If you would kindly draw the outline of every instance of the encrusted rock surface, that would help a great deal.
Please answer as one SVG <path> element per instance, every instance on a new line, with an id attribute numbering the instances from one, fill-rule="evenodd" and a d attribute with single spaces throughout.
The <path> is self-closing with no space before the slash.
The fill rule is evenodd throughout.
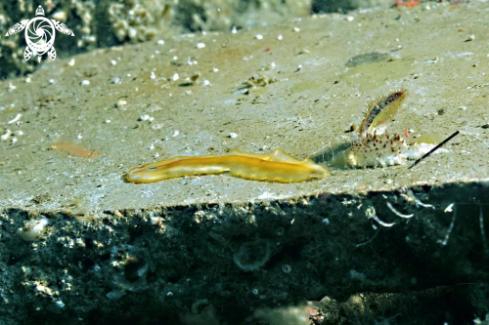
<path id="1" fill-rule="evenodd" d="M 456 323 L 471 319 L 468 310 L 484 316 L 487 311 L 487 253 L 480 233 L 479 213 L 489 214 L 489 208 L 478 203 L 489 201 L 487 186 L 464 184 L 433 188 L 425 187 L 412 193 L 384 192 L 353 196 L 323 194 L 286 200 L 236 204 L 208 204 L 106 212 L 97 216 L 75 216 L 65 211 L 44 213 L 37 215 L 19 210 L 2 210 L 2 268 L 0 296 L 5 307 L 0 316 L 26 324 L 51 323 L 57 321 L 73 324 L 102 324 L 131 321 L 140 324 L 175 322 L 214 306 L 220 319 L 237 324 L 250 317 L 250 308 L 283 306 L 302 303 L 305 299 L 318 300 L 326 296 L 342 301 L 357 293 L 371 293 L 365 304 L 382 299 L 372 293 L 388 295 L 405 305 L 394 307 L 388 303 L 381 304 L 373 317 L 380 320 L 382 311 L 401 313 L 396 319 L 401 323 L 425 319 L 424 310 L 429 309 L 429 318 L 441 310 L 449 311 L 447 318 Z M 38 241 L 27 242 L 15 234 L 25 221 L 42 217 L 50 220 L 43 236 Z M 415 214 L 411 219 L 403 219 L 388 208 L 387 203 L 406 214 Z M 413 194 L 427 202 L 436 202 L 433 207 L 421 206 L 412 200 Z M 383 227 L 368 217 L 375 216 L 387 223 L 396 223 L 391 227 Z M 330 306 L 329 320 L 338 322 L 342 320 Z M 452 200 L 458 201 L 451 212 L 443 212 Z M 416 292 L 426 292 L 415 299 Z M 489 229 L 486 217 L 485 228 Z"/>
<path id="2" fill-rule="evenodd" d="M 311 0 L 280 1 L 276 0 L 239 1 L 217 0 L 188 0 L 166 1 L 141 0 L 93 1 L 52 0 L 42 4 L 47 17 L 66 23 L 75 32 L 76 38 L 60 38 L 56 43 L 57 54 L 65 57 L 70 54 L 74 54 L 101 47 L 106 47 L 128 43 L 135 43 L 164 38 L 187 32 L 231 31 L 233 27 L 237 29 L 248 28 L 253 26 L 274 24 L 288 18 L 307 16 L 311 10 Z M 33 18 L 38 4 L 24 1 L 8 1 L 0 3 L 0 79 L 13 74 L 24 74 L 34 71 L 38 64 L 34 58 L 26 62 L 23 58 L 25 42 L 21 41 L 23 34 L 5 37 L 6 31 L 19 21 Z"/>

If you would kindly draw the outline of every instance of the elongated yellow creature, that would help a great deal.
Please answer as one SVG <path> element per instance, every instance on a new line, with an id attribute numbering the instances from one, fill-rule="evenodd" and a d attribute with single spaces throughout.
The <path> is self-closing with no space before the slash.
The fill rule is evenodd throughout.
<path id="1" fill-rule="evenodd" d="M 228 172 L 235 176 L 252 180 L 276 182 L 288 183 L 305 181 L 315 179 L 320 179 L 325 177 L 330 174 L 324 167 L 316 164 L 310 159 L 301 160 L 286 153 L 280 149 L 276 149 L 271 155 L 265 155 L 243 152 L 236 150 L 230 151 L 227 155 L 219 156 L 210 155 L 193 157 L 191 156 L 179 156 L 172 158 L 131 168 L 128 172 L 126 177 L 128 182 L 139 183 L 150 183 L 178 177 L 217 174 Z"/>

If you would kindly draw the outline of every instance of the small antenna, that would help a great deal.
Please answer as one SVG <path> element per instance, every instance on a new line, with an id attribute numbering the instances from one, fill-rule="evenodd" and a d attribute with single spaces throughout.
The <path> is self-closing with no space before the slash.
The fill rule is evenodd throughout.
<path id="1" fill-rule="evenodd" d="M 460 131 L 458 130 L 455 132 L 440 143 L 413 163 L 408 169 L 410 169 L 415 166 L 424 159 L 430 155 L 445 144 L 460 133 Z"/>
<path id="2" fill-rule="evenodd" d="M 229 42 L 229 40 L 227 36 L 225 35 L 224 35 L 226 39 L 226 41 L 223 45 L 223 43 L 220 43 L 220 44 L 222 48 L 226 48 Z"/>

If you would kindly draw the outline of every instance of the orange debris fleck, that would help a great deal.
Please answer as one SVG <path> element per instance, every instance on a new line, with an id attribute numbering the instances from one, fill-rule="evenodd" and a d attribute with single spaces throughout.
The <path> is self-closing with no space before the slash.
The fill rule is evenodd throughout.
<path id="1" fill-rule="evenodd" d="M 100 155 L 97 151 L 77 146 L 77 145 L 71 143 L 65 142 L 57 142 L 51 144 L 51 149 L 58 151 L 62 151 L 68 153 L 69 155 L 86 158 L 92 158 L 96 157 Z"/>

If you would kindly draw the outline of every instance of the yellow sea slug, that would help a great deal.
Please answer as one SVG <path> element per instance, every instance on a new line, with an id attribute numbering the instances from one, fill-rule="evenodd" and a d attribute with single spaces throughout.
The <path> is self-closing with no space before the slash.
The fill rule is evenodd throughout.
<path id="1" fill-rule="evenodd" d="M 194 156 L 179 156 L 131 168 L 128 172 L 126 177 L 127 181 L 135 183 L 151 183 L 173 178 L 189 176 L 218 174 L 228 172 L 235 176 L 252 180 L 287 183 L 307 181 L 314 179 L 320 179 L 325 177 L 330 174 L 323 166 L 316 164 L 310 159 L 301 160 L 286 153 L 280 149 L 276 149 L 271 155 L 265 155 L 243 152 L 236 150 L 230 151 L 227 155 L 219 156 L 210 155 L 193 157 Z"/>

